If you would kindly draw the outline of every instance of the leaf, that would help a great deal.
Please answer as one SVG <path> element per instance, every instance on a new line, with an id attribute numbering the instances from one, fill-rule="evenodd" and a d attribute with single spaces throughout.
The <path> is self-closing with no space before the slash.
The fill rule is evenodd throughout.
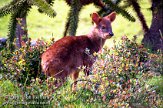
<path id="1" fill-rule="evenodd" d="M 11 0 L 13 1 L 1 8 L 0 9 L 0 17 L 2 17 L 8 14 L 12 13 L 17 12 L 18 8 L 22 6 L 23 6 L 23 5 L 26 0 Z"/>
<path id="2" fill-rule="evenodd" d="M 118 13 L 119 13 L 124 17 L 128 19 L 130 21 L 135 22 L 135 18 L 126 10 L 116 4 L 115 4 L 110 0 L 104 0 L 105 3 L 114 10 Z"/>
<path id="3" fill-rule="evenodd" d="M 51 17 L 55 17 L 56 16 L 56 12 L 54 10 L 51 6 L 51 5 L 46 2 L 47 1 L 41 0 L 32 0 L 32 3 L 37 6 L 40 10 L 46 14 Z"/>

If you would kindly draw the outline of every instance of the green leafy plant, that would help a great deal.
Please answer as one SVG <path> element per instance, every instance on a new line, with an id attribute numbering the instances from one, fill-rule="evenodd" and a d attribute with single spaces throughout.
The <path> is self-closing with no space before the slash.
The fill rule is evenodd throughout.
<path id="1" fill-rule="evenodd" d="M 123 36 L 121 44 L 117 45 L 116 45 L 111 49 L 109 49 L 105 48 L 101 54 L 94 54 L 94 56 L 97 56 L 97 60 L 92 69 L 90 69 L 92 74 L 87 77 L 83 74 L 82 74 L 80 78 L 77 82 L 78 82 L 78 89 L 76 93 L 75 94 L 68 90 L 66 86 L 55 92 L 56 97 L 57 97 L 54 102 L 58 103 L 58 102 L 63 106 L 71 106 L 75 107 L 78 102 L 87 104 L 85 105 L 87 106 L 92 106 L 96 104 L 97 104 L 101 107 L 138 107 L 136 106 L 143 107 L 161 107 L 162 103 L 161 99 L 162 99 L 161 95 L 159 95 L 156 91 L 156 87 L 157 85 L 152 86 L 146 83 L 148 79 L 155 76 L 155 74 L 151 74 L 152 68 L 151 70 L 152 65 L 149 65 L 150 57 L 152 54 L 148 52 L 148 50 L 141 45 L 137 44 L 135 40 L 136 40 L 136 36 L 133 40 L 129 40 L 127 37 Z M 85 67 L 81 67 L 81 69 L 85 70 Z M 159 56 L 161 55 L 156 55 Z"/>
<path id="2" fill-rule="evenodd" d="M 1 54 L 2 61 L 1 61 L 3 65 L 0 70 L 6 73 L 10 73 L 14 74 L 18 81 L 19 80 L 21 83 L 26 84 L 24 83 L 29 84 L 30 82 L 30 80 L 32 77 L 35 78 L 41 75 L 41 70 L 40 63 L 41 55 L 44 50 L 47 46 L 47 45 L 48 44 L 41 40 L 37 40 L 34 46 L 32 46 L 30 45 L 31 41 L 30 38 L 27 43 L 27 45 L 25 42 L 22 48 L 18 49 L 11 53 L 10 51 L 8 52 L 5 51 L 7 50 L 3 50 Z"/>
<path id="3" fill-rule="evenodd" d="M 27 37 L 27 31 L 26 18 L 28 14 L 28 13 L 32 7 L 34 5 L 38 7 L 41 11 L 51 17 L 57 16 L 56 15 L 56 13 L 48 2 L 47 2 L 43 0 L 12 0 L 11 2 L 3 7 L 0 8 L 0 17 L 6 16 L 7 14 L 11 14 L 11 18 L 9 24 L 8 42 L 9 43 L 8 47 L 12 50 L 14 50 L 14 46 L 13 43 L 16 37 L 18 38 L 18 41 L 22 41 L 21 39 L 22 37 L 17 35 L 16 33 L 16 29 L 17 31 L 17 32 L 24 33 L 20 35 L 26 35 Z M 20 19 L 19 18 L 24 21 L 23 22 L 22 25 L 18 24 L 19 20 L 16 19 Z M 23 29 L 18 26 L 25 27 L 26 29 L 21 30 Z M 49 2 L 52 3 L 52 2 L 53 1 Z M 18 43 L 21 44 L 21 42 Z"/>
<path id="4" fill-rule="evenodd" d="M 86 77 L 81 71 L 81 75 L 77 81 L 78 83 L 76 92 L 72 92 L 71 87 L 74 82 L 68 78 L 68 80 L 61 88 L 56 88 L 54 82 L 56 81 L 55 78 L 50 77 L 42 78 L 41 75 L 39 60 L 40 62 L 40 55 L 45 49 L 45 48 L 50 45 L 40 40 L 37 41 L 35 46 L 29 45 L 30 40 L 28 44 L 17 50 L 13 53 L 3 50 L 1 53 L 2 65 L 0 69 L 0 77 L 3 81 L 0 81 L 0 85 L 2 88 L 0 92 L 3 93 L 3 98 L 9 96 L 7 101 L 9 104 L 10 100 L 13 103 L 18 100 L 13 100 L 9 98 L 16 95 L 19 97 L 20 103 L 14 105 L 4 104 L 4 100 L 0 99 L 1 103 L 3 103 L 3 106 L 16 107 L 48 107 L 162 107 L 162 98 L 161 72 L 156 69 L 162 66 L 162 62 L 158 61 L 162 53 L 157 53 L 153 54 L 148 50 L 141 45 L 136 43 L 136 36 L 133 40 L 129 40 L 126 36 L 123 36 L 121 42 L 117 45 L 110 49 L 104 48 L 101 53 L 92 55 L 90 56 L 96 56 L 97 59 L 93 66 L 90 70 L 90 75 Z M 11 90 L 11 94 L 4 91 L 4 90 Z M 86 67 L 80 67 L 82 72 Z M 4 85 L 7 84 L 11 87 L 5 89 L 8 87 Z M 53 38 L 50 44 L 54 42 Z M 34 74 L 38 72 L 37 76 Z M 156 79 L 160 77 L 158 81 Z M 28 103 L 24 104 L 23 102 Z M 157 67 L 153 66 L 157 65 Z"/>

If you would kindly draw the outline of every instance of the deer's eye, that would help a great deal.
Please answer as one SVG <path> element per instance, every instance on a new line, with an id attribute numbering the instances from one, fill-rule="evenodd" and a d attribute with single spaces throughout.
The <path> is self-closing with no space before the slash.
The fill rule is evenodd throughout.
<path id="1" fill-rule="evenodd" d="M 105 29 L 107 28 L 104 26 L 102 26 L 103 31 Z"/>

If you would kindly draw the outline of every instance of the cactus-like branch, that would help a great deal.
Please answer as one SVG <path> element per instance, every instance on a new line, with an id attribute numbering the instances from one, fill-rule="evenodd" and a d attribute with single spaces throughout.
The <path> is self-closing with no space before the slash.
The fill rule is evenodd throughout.
<path id="1" fill-rule="evenodd" d="M 69 35 L 74 36 L 75 36 L 78 25 L 79 17 L 79 13 L 82 6 L 80 2 L 80 0 L 72 0 L 71 3 L 71 7 L 68 20 L 70 24 L 69 25 L 69 30 L 68 28 Z"/>
<path id="2" fill-rule="evenodd" d="M 32 3 L 38 7 L 39 7 L 40 10 L 44 13 L 51 17 L 55 17 L 56 16 L 56 12 L 54 10 L 51 6 L 51 5 L 46 2 L 47 1 L 41 0 L 32 0 Z"/>
<path id="3" fill-rule="evenodd" d="M 104 1 L 107 5 L 118 13 L 119 13 L 124 17 L 128 19 L 130 21 L 134 22 L 135 20 L 135 19 L 129 12 L 118 5 L 113 3 L 111 0 L 104 0 Z"/>
<path id="4" fill-rule="evenodd" d="M 16 12 L 19 7 L 21 7 L 26 0 L 15 0 L 13 1 L 1 8 L 0 9 L 0 17 L 2 17 L 8 14 Z"/>

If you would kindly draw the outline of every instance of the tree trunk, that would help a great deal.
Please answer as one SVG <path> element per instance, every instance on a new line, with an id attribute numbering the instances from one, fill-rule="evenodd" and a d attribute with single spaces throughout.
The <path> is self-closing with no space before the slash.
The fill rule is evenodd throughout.
<path id="1" fill-rule="evenodd" d="M 28 40 L 27 29 L 27 21 L 26 23 L 27 11 L 29 10 L 25 10 L 22 8 L 20 8 L 17 13 L 17 17 L 16 18 L 17 21 L 16 26 L 16 30 L 15 28 L 16 32 L 15 31 L 16 39 L 16 46 L 19 48 L 21 48 L 23 43 L 24 43 Z M 28 9 L 28 5 L 27 0 L 25 3 L 24 1 L 23 7 L 27 9 Z"/>
<path id="2" fill-rule="evenodd" d="M 26 25 L 27 27 L 26 21 L 26 17 L 22 18 L 17 18 L 16 32 L 16 45 L 18 48 L 22 47 L 22 43 L 27 41 L 27 31 L 26 27 L 27 29 Z"/>
<path id="3" fill-rule="evenodd" d="M 163 4 L 162 0 L 152 0 L 152 8 L 151 6 L 152 14 L 152 23 L 148 32 L 147 33 L 146 32 L 142 41 L 142 44 L 143 42 L 145 46 L 151 49 L 153 50 L 151 51 L 158 51 L 156 50 L 161 49 L 163 52 L 163 34 L 162 36 L 163 32 L 163 11 L 162 2 Z"/>

